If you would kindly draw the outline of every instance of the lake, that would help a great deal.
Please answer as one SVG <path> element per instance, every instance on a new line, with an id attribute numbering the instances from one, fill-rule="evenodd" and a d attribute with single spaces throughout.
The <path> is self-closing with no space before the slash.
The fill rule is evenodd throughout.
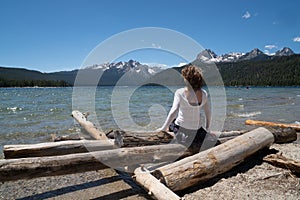
<path id="1" fill-rule="evenodd" d="M 71 116 L 72 109 L 77 109 L 83 112 L 90 112 L 89 120 L 95 123 L 98 127 L 104 131 L 121 128 L 145 129 L 150 131 L 159 128 L 162 124 L 172 104 L 173 98 L 173 92 L 178 88 L 174 87 L 169 88 L 158 86 L 146 86 L 138 88 L 128 87 L 122 87 L 105 86 L 94 88 L 83 87 L 78 89 L 75 96 L 72 88 L 0 88 L 0 97 L 1 101 L 0 108 L 0 149 L 2 153 L 3 145 L 10 144 L 34 143 L 50 141 L 51 134 L 61 135 L 74 134 L 80 133 L 80 127 Z M 253 87 L 249 88 L 241 87 L 226 87 L 226 118 L 223 130 L 234 130 L 249 129 L 254 128 L 243 125 L 246 119 L 250 119 L 289 123 L 299 123 L 300 119 L 300 87 Z"/>

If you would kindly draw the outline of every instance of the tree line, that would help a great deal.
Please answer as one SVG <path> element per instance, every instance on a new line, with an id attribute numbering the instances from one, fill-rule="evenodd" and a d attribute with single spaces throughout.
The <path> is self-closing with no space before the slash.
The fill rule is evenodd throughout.
<path id="1" fill-rule="evenodd" d="M 72 86 L 65 81 L 61 80 L 58 81 L 56 80 L 8 80 L 1 78 L 0 79 L 0 87 L 65 87 Z"/>
<path id="2" fill-rule="evenodd" d="M 222 63 L 216 64 L 224 81 L 224 85 L 231 86 L 249 86 L 247 85 L 256 86 L 300 86 L 300 55 L 295 55 L 291 56 L 285 56 L 277 58 L 272 60 L 258 61 L 246 61 L 227 63 Z"/>

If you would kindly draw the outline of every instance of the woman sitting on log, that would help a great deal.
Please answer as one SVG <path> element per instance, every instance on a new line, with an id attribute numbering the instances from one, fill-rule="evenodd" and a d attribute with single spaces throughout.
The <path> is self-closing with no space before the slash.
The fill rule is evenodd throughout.
<path id="1" fill-rule="evenodd" d="M 172 107 L 162 127 L 157 130 L 167 131 L 170 125 L 171 125 L 176 136 L 177 142 L 191 148 L 195 152 L 199 152 L 201 146 L 206 136 L 209 131 L 211 120 L 211 113 L 208 96 L 207 92 L 202 88 L 203 84 L 203 77 L 201 69 L 191 64 L 188 64 L 182 69 L 181 74 L 184 77 L 185 87 L 178 89 L 175 93 Z M 202 108 L 205 114 L 205 118 L 206 122 L 205 129 L 201 126 L 201 120 L 200 112 Z"/>

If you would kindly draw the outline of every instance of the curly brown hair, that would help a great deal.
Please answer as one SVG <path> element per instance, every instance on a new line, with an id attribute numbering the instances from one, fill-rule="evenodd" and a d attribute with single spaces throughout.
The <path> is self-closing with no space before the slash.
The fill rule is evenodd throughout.
<path id="1" fill-rule="evenodd" d="M 200 89 L 203 85 L 203 77 L 202 70 L 198 67 L 191 64 L 187 64 L 182 70 L 181 73 L 184 78 L 188 83 L 185 84 L 189 87 L 192 87 L 194 91 L 195 90 Z"/>

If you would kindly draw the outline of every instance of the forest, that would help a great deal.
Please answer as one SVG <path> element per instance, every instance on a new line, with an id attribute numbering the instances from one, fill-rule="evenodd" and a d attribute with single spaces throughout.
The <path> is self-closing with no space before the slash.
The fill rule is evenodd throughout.
<path id="1" fill-rule="evenodd" d="M 222 63 L 216 64 L 224 81 L 224 85 L 229 86 L 278 86 L 300 86 L 300 55 L 298 54 L 296 55 L 279 57 L 275 59 L 270 60 L 256 61 L 246 61 L 226 63 Z"/>

